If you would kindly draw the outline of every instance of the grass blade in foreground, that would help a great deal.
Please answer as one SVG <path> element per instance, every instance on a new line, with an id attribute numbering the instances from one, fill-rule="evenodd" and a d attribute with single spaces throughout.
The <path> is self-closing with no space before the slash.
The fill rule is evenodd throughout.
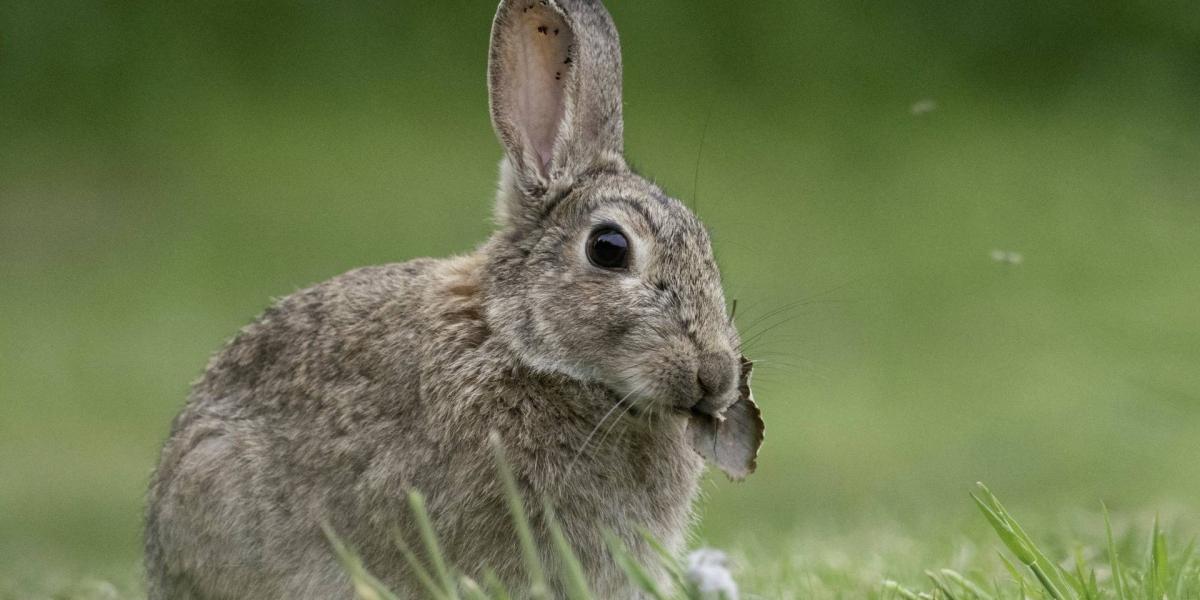
<path id="1" fill-rule="evenodd" d="M 484 581 L 485 585 L 492 600 L 511 600 L 510 595 L 493 570 L 489 569 L 485 570 Z"/>
<path id="2" fill-rule="evenodd" d="M 634 583 L 653 598 L 657 600 L 667 600 L 655 581 L 637 561 L 631 556 L 623 542 L 616 536 L 609 531 L 605 536 L 610 551 L 617 563 L 630 579 Z"/>
<path id="3" fill-rule="evenodd" d="M 545 574 L 534 539 L 531 526 L 511 469 L 504 455 L 504 450 L 498 436 L 494 432 L 489 439 L 492 446 L 497 465 L 519 540 L 530 584 L 529 597 L 536 599 L 546 599 L 550 598 Z"/>
<path id="4" fill-rule="evenodd" d="M 1173 598 L 1183 598 L 1187 589 L 1189 569 L 1193 559 L 1196 548 L 1196 540 L 1194 537 L 1180 557 L 1178 571 L 1176 575 L 1176 583 Z"/>
<path id="5" fill-rule="evenodd" d="M 968 593 L 973 595 L 974 598 L 981 600 L 992 600 L 992 596 L 977 585 L 956 571 L 949 569 L 941 569 L 940 572 L 945 578 L 953 582 Z"/>
<path id="6" fill-rule="evenodd" d="M 434 600 L 447 600 L 445 595 L 439 587 L 437 583 L 404 539 L 398 528 L 393 534 L 393 539 L 409 567 L 425 589 Z"/>
<path id="7" fill-rule="evenodd" d="M 882 596 L 885 598 L 890 598 L 894 596 L 898 596 L 906 600 L 925 600 L 933 597 L 926 594 L 920 593 L 906 588 L 894 580 L 885 580 L 882 584 L 882 591 L 890 594 Z"/>
<path id="8" fill-rule="evenodd" d="M 441 581 L 444 589 L 445 596 L 451 600 L 458 600 L 455 581 L 447 567 L 429 517 L 424 499 L 420 493 L 414 491 L 409 493 L 409 502 L 413 516 L 417 523 L 424 543 L 429 560 Z"/>
<path id="9" fill-rule="evenodd" d="M 460 586 L 464 597 L 467 600 L 489 600 L 488 596 L 485 593 L 474 580 L 464 577 Z"/>
<path id="10" fill-rule="evenodd" d="M 689 585 L 684 574 L 685 568 L 678 558 L 674 556 L 648 530 L 641 529 L 640 532 L 643 539 L 655 552 L 667 570 L 678 590 L 684 591 L 689 589 Z"/>
<path id="11" fill-rule="evenodd" d="M 328 524 L 321 524 L 322 530 L 332 546 L 339 561 L 351 579 L 356 595 L 362 600 L 400 600 L 393 594 L 380 582 L 367 572 L 358 556 L 348 549 Z"/>
<path id="12" fill-rule="evenodd" d="M 1170 575 L 1167 548 L 1165 538 L 1161 531 L 1158 516 L 1156 515 L 1151 536 L 1151 565 L 1150 570 L 1151 590 L 1154 598 L 1162 598 L 1166 597 Z"/>
<path id="13" fill-rule="evenodd" d="M 1102 507 L 1106 530 L 1106 536 L 1109 559 L 1113 582 L 1118 600 L 1128 600 L 1128 594 L 1122 569 L 1113 536 L 1110 516 L 1107 506 L 1102 503 Z"/>
<path id="14" fill-rule="evenodd" d="M 572 600 L 590 600 L 592 596 L 586 582 L 582 567 L 562 530 L 552 506 L 546 501 L 544 507 L 547 523 L 557 552 L 563 565 L 562 582 L 566 589 L 568 598 Z"/>
<path id="15" fill-rule="evenodd" d="M 1016 557 L 1031 570 L 1052 598 L 1059 600 L 1074 600 L 1078 597 L 1075 588 L 1071 587 L 1057 565 L 1050 560 L 1007 512 L 997 498 L 981 482 L 977 485 L 983 497 L 971 495 L 979 508 L 1003 542 Z"/>

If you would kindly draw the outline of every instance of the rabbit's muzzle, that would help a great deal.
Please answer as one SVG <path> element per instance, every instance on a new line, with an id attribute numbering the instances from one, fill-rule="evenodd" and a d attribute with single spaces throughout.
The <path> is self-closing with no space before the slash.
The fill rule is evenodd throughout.
<path id="1" fill-rule="evenodd" d="M 699 394 L 692 406 L 687 407 L 689 411 L 709 415 L 717 415 L 736 400 L 736 387 L 739 371 L 736 359 L 731 354 L 722 352 L 707 352 L 698 356 L 696 378 Z"/>

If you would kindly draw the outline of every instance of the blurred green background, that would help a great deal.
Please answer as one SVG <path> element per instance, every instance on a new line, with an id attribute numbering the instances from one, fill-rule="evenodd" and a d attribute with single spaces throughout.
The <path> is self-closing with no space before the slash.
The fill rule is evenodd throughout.
<path id="1" fill-rule="evenodd" d="M 964 492 L 979 479 L 1027 511 L 1108 501 L 1116 508 L 1196 507 L 1200 492 L 1200 5 L 1193 0 L 1115 1 L 706 2 L 609 0 L 625 49 L 627 153 L 644 171 L 694 207 L 709 226 L 741 323 L 768 330 L 750 346 L 769 434 L 757 475 L 737 487 L 713 478 L 704 507 L 703 536 L 714 543 L 779 543 L 793 528 L 881 519 L 909 522 L 972 511 Z M 0 5 L 0 563 L 4 569 L 131 570 L 139 558 L 141 497 L 168 425 L 211 352 L 275 298 L 357 266 L 468 251 L 487 236 L 499 150 L 488 121 L 484 72 L 493 0 L 426 2 L 129 2 L 9 0 Z M 992 258 L 996 250 L 1019 253 L 1020 263 Z"/>

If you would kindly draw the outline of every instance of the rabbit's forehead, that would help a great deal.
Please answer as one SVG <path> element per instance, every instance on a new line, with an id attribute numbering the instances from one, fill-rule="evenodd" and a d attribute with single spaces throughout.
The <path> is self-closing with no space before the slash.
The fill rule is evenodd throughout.
<path id="1" fill-rule="evenodd" d="M 609 222 L 621 225 L 635 235 L 648 241 L 678 238 L 682 236 L 686 228 L 680 220 L 689 216 L 670 209 L 660 201 L 626 196 L 614 196 L 600 199 L 593 203 L 593 208 L 589 211 L 588 220 L 591 225 Z"/>
<path id="2" fill-rule="evenodd" d="M 608 222 L 621 225 L 643 241 L 667 245 L 708 247 L 708 235 L 702 223 L 681 202 L 667 195 L 648 182 L 626 180 L 614 184 L 598 185 L 582 194 L 585 199 L 583 209 L 590 226 Z"/>

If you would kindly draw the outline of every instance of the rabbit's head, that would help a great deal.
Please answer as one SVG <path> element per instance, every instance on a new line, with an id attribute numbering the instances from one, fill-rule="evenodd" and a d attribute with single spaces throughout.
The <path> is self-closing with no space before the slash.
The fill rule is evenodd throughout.
<path id="1" fill-rule="evenodd" d="M 718 413 L 737 400 L 740 368 L 737 333 L 728 315 L 717 266 L 705 227 L 684 205 L 632 171 L 624 159 L 620 48 L 613 21 L 599 0 L 503 0 L 493 26 L 489 66 L 489 86 L 493 124 L 506 151 L 497 202 L 498 231 L 487 247 L 489 262 L 488 322 L 535 368 L 605 385 L 643 410 Z"/>

